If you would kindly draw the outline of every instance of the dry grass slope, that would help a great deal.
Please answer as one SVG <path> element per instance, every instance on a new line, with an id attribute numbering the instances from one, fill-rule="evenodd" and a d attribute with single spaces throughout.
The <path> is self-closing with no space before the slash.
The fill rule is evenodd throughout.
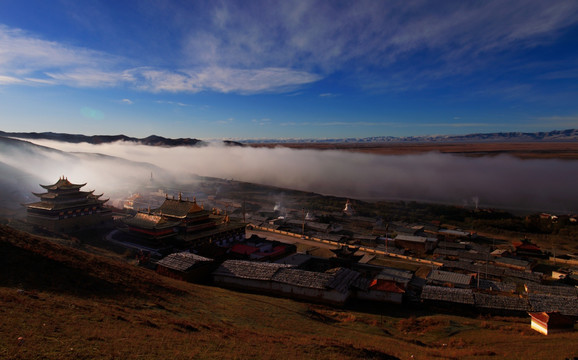
<path id="1" fill-rule="evenodd" d="M 564 358 L 578 355 L 578 347 L 575 334 L 562 334 L 547 338 L 529 330 L 528 320 L 519 318 L 479 319 L 445 315 L 419 314 L 408 318 L 408 311 L 400 308 L 383 308 L 375 313 L 333 308 L 179 282 L 111 258 L 91 254 L 8 228 L 0 225 L 0 358 L 7 359 L 301 359 L 370 359 L 421 358 L 443 359 L 520 358 Z"/>

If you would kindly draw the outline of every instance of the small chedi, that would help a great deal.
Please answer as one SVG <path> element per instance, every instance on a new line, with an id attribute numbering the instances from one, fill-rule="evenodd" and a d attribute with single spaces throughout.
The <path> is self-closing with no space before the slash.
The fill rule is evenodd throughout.
<path id="1" fill-rule="evenodd" d="M 48 192 L 40 193 L 32 193 L 36 196 L 40 198 L 40 201 L 32 203 L 26 204 L 27 210 L 27 219 L 29 223 L 52 231 L 61 232 L 71 232 L 101 226 L 111 222 L 112 218 L 112 211 L 103 206 L 109 199 L 100 199 L 104 194 L 95 195 L 94 190 L 90 191 L 80 191 L 86 184 L 75 184 L 70 182 L 67 178 L 63 176 L 55 183 L 51 185 L 39 185 Z"/>

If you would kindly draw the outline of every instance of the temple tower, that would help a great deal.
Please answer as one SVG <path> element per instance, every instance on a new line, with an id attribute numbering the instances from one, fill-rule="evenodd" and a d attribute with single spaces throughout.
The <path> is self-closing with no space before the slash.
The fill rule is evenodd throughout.
<path id="1" fill-rule="evenodd" d="M 62 232 L 70 232 L 104 225 L 112 220 L 112 212 L 103 206 L 109 199 L 101 200 L 102 194 L 98 195 L 94 195 L 94 190 L 90 191 L 79 191 L 85 184 L 77 184 L 71 183 L 66 177 L 61 177 L 57 182 L 51 185 L 39 185 L 48 192 L 40 193 L 32 193 L 41 200 L 33 203 L 25 204 L 27 211 L 27 218 L 28 222 L 34 225 L 45 228 L 51 231 Z"/>

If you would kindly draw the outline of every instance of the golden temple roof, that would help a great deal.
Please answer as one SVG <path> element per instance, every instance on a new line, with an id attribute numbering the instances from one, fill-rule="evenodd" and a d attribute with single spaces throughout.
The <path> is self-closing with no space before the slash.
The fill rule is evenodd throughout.
<path id="1" fill-rule="evenodd" d="M 66 177 L 62 176 L 57 182 L 51 185 L 43 185 L 41 184 L 40 186 L 47 190 L 55 190 L 64 189 L 62 190 L 79 189 L 87 184 L 86 183 L 82 184 L 74 184 L 69 181 Z"/>
<path id="2" fill-rule="evenodd" d="M 164 215 L 172 217 L 181 218 L 186 218 L 190 214 L 199 213 L 197 212 L 205 211 L 198 204 L 197 206 L 196 200 L 190 201 L 179 198 L 178 200 L 172 199 L 167 198 L 163 203 L 157 210 Z"/>
<path id="3" fill-rule="evenodd" d="M 159 215 L 144 213 L 137 213 L 134 217 L 124 220 L 124 223 L 128 225 L 143 228 L 150 228 L 148 229 L 157 228 L 166 228 L 175 226 L 179 225 L 179 222 L 171 221 L 166 220 L 165 218 Z"/>

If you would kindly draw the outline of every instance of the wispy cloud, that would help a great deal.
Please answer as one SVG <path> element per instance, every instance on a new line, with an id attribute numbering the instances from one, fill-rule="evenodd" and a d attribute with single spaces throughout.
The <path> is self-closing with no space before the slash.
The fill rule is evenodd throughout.
<path id="1" fill-rule="evenodd" d="M 76 86 L 100 86 L 105 85 L 110 86 L 118 83 L 118 75 L 109 70 L 118 60 L 115 56 L 83 48 L 68 46 L 55 42 L 41 39 L 21 30 L 0 25 L 0 76 L 5 79 L 10 79 L 12 84 L 36 85 L 43 84 L 64 84 Z"/>
<path id="2" fill-rule="evenodd" d="M 216 124 L 223 125 L 228 125 L 233 123 L 234 122 L 234 118 L 228 118 L 224 120 L 219 120 L 215 121 Z"/>
<path id="3" fill-rule="evenodd" d="M 134 104 L 134 102 L 132 100 L 128 99 L 124 98 L 126 99 L 122 99 L 121 102 L 125 104 L 130 105 Z"/>
<path id="4" fill-rule="evenodd" d="M 420 127 L 430 127 L 451 128 L 474 127 L 496 127 L 496 124 L 484 123 L 465 123 L 461 122 L 463 123 L 425 123 L 405 124 L 405 126 Z"/>
<path id="5" fill-rule="evenodd" d="M 148 68 L 139 68 L 128 71 L 136 86 L 140 89 L 155 92 L 165 91 L 170 92 L 190 92 L 194 93 L 208 90 L 226 93 L 234 92 L 241 93 L 281 92 L 289 91 L 297 86 L 317 81 L 321 77 L 311 73 L 282 68 L 267 68 L 255 70 L 236 69 L 230 68 L 211 67 L 206 69 L 173 71 Z"/>
<path id="6" fill-rule="evenodd" d="M 193 106 L 185 103 L 171 101 L 159 100 L 158 100 L 154 102 L 160 104 L 165 104 L 176 105 L 182 107 L 188 107 Z"/>
<path id="7" fill-rule="evenodd" d="M 578 68 L 572 68 L 574 69 L 569 69 L 557 71 L 549 72 L 542 75 L 538 78 L 549 80 L 564 79 L 578 79 Z"/>
<path id="8" fill-rule="evenodd" d="M 190 32 L 185 51 L 193 63 L 217 64 L 228 67 L 255 67 L 276 66 L 309 70 L 316 69 L 324 75 L 337 71 L 353 71 L 369 68 L 394 70 L 388 75 L 382 76 L 382 82 L 399 73 L 395 67 L 403 64 L 405 81 L 419 82 L 473 71 L 477 68 L 489 66 L 495 58 L 511 51 L 543 45 L 555 38 L 559 32 L 578 20 L 578 2 L 510 1 L 506 4 L 496 0 L 480 2 L 447 2 L 434 4 L 421 1 L 410 1 L 399 3 L 367 1 L 344 3 L 313 1 L 286 1 L 281 4 L 261 3 L 248 6 L 244 4 L 227 2 L 216 5 L 204 30 Z M 406 62 L 410 56 L 423 69 L 416 74 Z M 412 57 L 423 52 L 430 56 Z"/>
<path id="9" fill-rule="evenodd" d="M 272 122 L 271 119 L 265 118 L 261 119 L 252 119 L 251 122 L 257 125 L 262 126 L 266 126 L 271 125 Z"/>
<path id="10" fill-rule="evenodd" d="M 578 128 L 578 115 L 571 115 L 569 116 L 553 116 L 541 117 L 536 120 L 541 123 L 546 123 L 550 127 L 554 126 L 558 128 Z"/>
<path id="11" fill-rule="evenodd" d="M 40 39 L 21 30 L 0 26 L 0 85 L 35 85 L 44 84 L 65 85 L 75 87 L 109 87 L 126 86 L 152 92 L 188 92 L 193 93 L 204 91 L 248 93 L 289 91 L 297 86 L 317 81 L 320 76 L 304 71 L 298 71 L 287 68 L 271 67 L 254 69 L 228 68 L 216 66 L 176 70 L 159 69 L 152 67 L 126 67 L 130 62 L 125 59 L 108 54 Z"/>
<path id="12" fill-rule="evenodd" d="M 385 126 L 390 125 L 395 123 L 383 122 L 376 122 L 354 121 L 327 121 L 325 122 L 286 122 L 279 124 L 282 126 L 306 126 L 329 127 L 362 127 Z"/>
<path id="13" fill-rule="evenodd" d="M 578 22 L 578 1 L 500 1 L 431 3 L 426 1 L 384 2 L 365 0 L 344 3 L 338 2 L 289 0 L 282 2 L 255 1 L 250 4 L 235 2 L 210 2 L 199 5 L 158 4 L 153 10 L 147 10 L 151 21 L 166 21 L 177 36 L 169 42 L 176 44 L 163 67 L 155 67 L 154 55 L 146 54 L 138 59 L 47 40 L 21 30 L 0 25 L 0 85 L 64 85 L 76 87 L 127 87 L 149 92 L 197 93 L 203 91 L 248 94 L 268 92 L 289 92 L 337 73 L 346 75 L 367 89 L 385 88 L 394 91 L 405 91 L 442 83 L 442 79 L 495 69 L 495 60 L 552 42 L 568 27 Z M 551 78 L 576 78 L 575 70 L 543 75 Z M 190 6 L 202 7 L 201 11 L 190 12 Z M 322 97 L 334 96 L 323 92 Z"/>

